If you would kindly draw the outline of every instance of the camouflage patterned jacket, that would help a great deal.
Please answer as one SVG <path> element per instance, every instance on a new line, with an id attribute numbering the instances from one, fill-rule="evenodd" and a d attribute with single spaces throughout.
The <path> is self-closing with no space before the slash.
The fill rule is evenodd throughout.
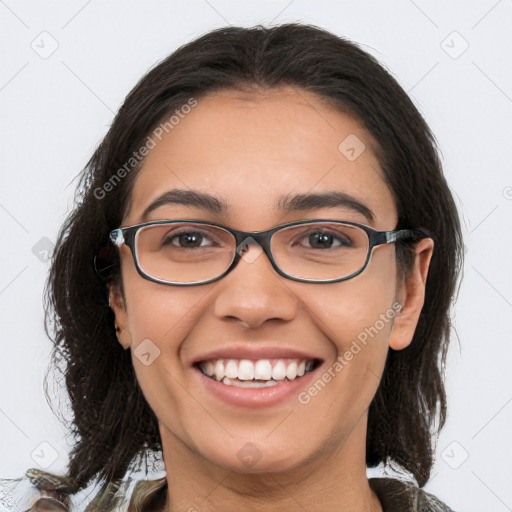
<path id="1" fill-rule="evenodd" d="M 88 495 L 95 495 L 91 502 L 90 496 L 68 495 L 59 490 L 59 480 L 49 473 L 33 468 L 27 471 L 24 477 L 16 479 L 0 479 L 0 512 L 157 512 L 164 511 L 167 489 L 166 477 L 154 480 L 136 480 L 128 478 L 117 484 L 110 484 L 104 491 L 91 490 Z M 455 512 L 432 495 L 410 483 L 390 478 L 369 478 L 369 484 L 381 501 L 384 512 Z"/>

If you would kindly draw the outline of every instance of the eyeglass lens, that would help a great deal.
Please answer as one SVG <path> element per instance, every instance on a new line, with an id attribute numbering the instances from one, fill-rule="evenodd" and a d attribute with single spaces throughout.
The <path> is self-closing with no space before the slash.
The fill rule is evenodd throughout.
<path id="1" fill-rule="evenodd" d="M 235 237 L 228 231 L 218 227 L 190 222 L 150 225 L 138 230 L 135 239 L 135 245 L 139 265 L 143 272 L 150 276 L 161 280 L 180 283 L 193 283 L 212 279 L 224 273 L 231 265 L 236 255 L 237 249 Z M 323 280 L 343 278 L 363 268 L 368 253 L 369 241 L 367 233 L 360 227 L 331 222 L 316 222 L 282 228 L 274 233 L 271 239 L 271 251 L 276 264 L 284 273 L 298 278 Z"/>

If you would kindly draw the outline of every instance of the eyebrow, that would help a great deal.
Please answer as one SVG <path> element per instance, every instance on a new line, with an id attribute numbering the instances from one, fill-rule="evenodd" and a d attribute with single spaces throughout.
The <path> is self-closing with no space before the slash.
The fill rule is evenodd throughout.
<path id="1" fill-rule="evenodd" d="M 277 204 L 277 209 L 285 213 L 323 208 L 342 208 L 351 210 L 364 216 L 369 222 L 373 222 L 375 217 L 371 209 L 354 197 L 339 191 L 328 191 L 326 192 L 281 196 Z"/>
<path id="2" fill-rule="evenodd" d="M 274 209 L 280 213 L 286 213 L 323 208 L 344 208 L 363 215 L 371 223 L 376 218 L 370 208 L 354 197 L 339 191 L 327 191 L 327 192 L 290 195 L 281 196 Z M 156 209 L 168 204 L 178 204 L 200 208 L 215 214 L 220 215 L 229 212 L 229 204 L 220 197 L 207 193 L 197 191 L 181 189 L 174 189 L 164 193 L 144 209 L 142 217 L 143 221 Z"/>

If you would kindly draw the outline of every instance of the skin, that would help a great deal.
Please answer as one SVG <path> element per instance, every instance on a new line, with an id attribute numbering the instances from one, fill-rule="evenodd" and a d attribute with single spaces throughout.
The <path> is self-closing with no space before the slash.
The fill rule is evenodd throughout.
<path id="1" fill-rule="evenodd" d="M 401 350 L 410 344 L 423 303 L 427 273 L 434 243 L 427 238 L 416 245 L 416 260 L 406 282 L 398 277 L 393 243 L 374 249 L 370 263 L 362 274 L 345 282 L 325 284 L 298 283 L 278 275 L 263 254 L 250 263 L 243 261 L 220 281 L 200 286 L 176 287 L 150 282 L 137 274 L 129 248 L 122 246 L 120 252 L 124 297 L 115 286 L 109 291 L 122 346 L 134 350 L 142 340 L 149 338 L 161 352 L 149 367 L 133 357 L 135 371 L 145 396 L 158 418 L 169 487 L 165 511 L 264 511 L 305 510 L 381 511 L 381 504 L 370 488 L 366 477 L 365 450 L 368 408 L 378 386 L 389 348 Z M 395 229 L 398 213 L 374 152 L 375 143 L 357 120 L 326 105 L 319 97 L 302 90 L 285 88 L 249 93 L 221 91 L 206 97 L 149 153 L 136 180 L 122 226 L 140 223 L 143 210 L 163 192 L 180 187 L 221 195 L 231 208 L 220 216 L 191 206 L 165 205 L 150 213 L 149 220 L 180 218 L 208 220 L 242 230 L 260 231 L 285 222 L 310 218 L 328 218 L 359 222 L 383 231 Z M 211 349 L 233 343 L 278 345 L 300 348 L 321 358 L 326 372 L 365 328 L 371 326 L 398 301 L 403 309 L 305 406 L 294 397 L 271 407 L 254 409 L 231 406 L 201 390 L 190 366 L 193 358 Z M 281 194 L 317 192 L 335 190 L 350 194 L 368 206 L 376 216 L 373 225 L 361 214 L 345 208 L 324 208 L 282 215 L 272 208 Z M 337 148 L 349 134 L 355 134 L 366 146 L 366 150 L 352 163 Z M 247 442 L 256 445 L 262 457 L 249 468 L 236 455 Z"/>

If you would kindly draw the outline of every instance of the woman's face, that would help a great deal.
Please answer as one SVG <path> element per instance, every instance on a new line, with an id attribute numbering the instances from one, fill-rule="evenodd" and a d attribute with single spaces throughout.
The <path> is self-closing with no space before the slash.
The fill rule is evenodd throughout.
<path id="1" fill-rule="evenodd" d="M 376 247 L 366 270 L 354 279 L 336 283 L 318 284 L 296 282 L 278 275 L 258 246 L 252 246 L 231 273 L 213 283 L 187 287 L 168 286 L 146 280 L 137 273 L 131 253 L 125 245 L 120 250 L 125 303 L 112 288 L 111 297 L 122 345 L 132 350 L 134 367 L 142 389 L 159 422 L 164 451 L 191 455 L 194 460 L 240 472 L 285 471 L 341 453 L 350 456 L 365 449 L 367 410 L 379 384 L 393 331 L 399 323 L 398 304 L 406 301 L 406 288 L 398 281 L 394 244 Z M 325 105 L 318 97 L 305 91 L 285 88 L 264 93 L 218 92 L 200 100 L 150 151 L 136 180 L 123 226 L 164 219 L 196 219 L 218 223 L 240 230 L 259 231 L 296 220 L 322 218 L 359 222 L 380 230 L 394 230 L 398 218 L 395 205 L 372 148 L 372 139 L 357 121 Z M 227 365 L 231 358 L 230 369 L 248 366 L 239 360 L 261 361 L 260 368 L 293 373 L 293 362 L 315 359 L 320 365 L 291 382 L 282 381 L 273 387 L 244 388 L 215 381 L 199 370 L 197 362 Z M 373 220 L 349 204 L 328 205 L 281 212 L 278 206 L 295 195 L 319 194 L 340 191 L 372 211 Z M 163 203 L 143 218 L 143 212 L 164 193 L 177 189 L 215 196 L 227 207 L 217 211 L 197 204 Z M 409 343 L 415 326 L 399 329 L 394 339 L 398 349 Z"/>

